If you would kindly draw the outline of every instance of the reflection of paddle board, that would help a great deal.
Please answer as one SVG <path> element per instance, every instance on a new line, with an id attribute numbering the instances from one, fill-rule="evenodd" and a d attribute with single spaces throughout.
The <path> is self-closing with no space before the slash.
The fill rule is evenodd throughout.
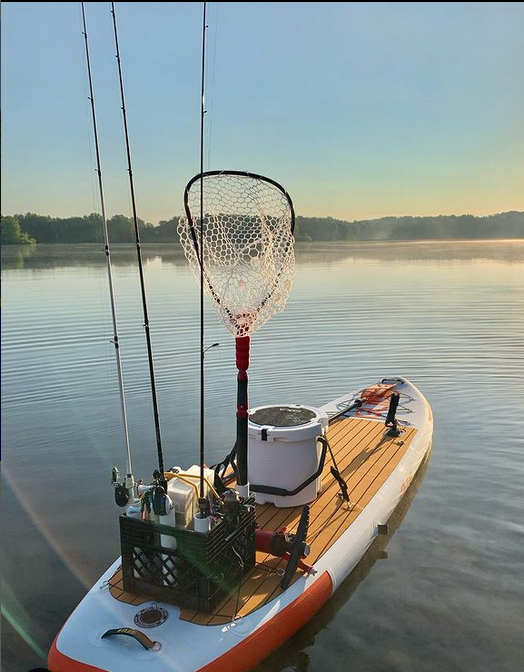
<path id="1" fill-rule="evenodd" d="M 326 416 L 330 418 L 325 442 L 316 448 L 322 472 L 318 480 L 319 491 L 309 504 L 308 555 L 306 561 L 313 569 L 307 573 L 298 566 L 285 590 L 281 586 L 285 560 L 264 550 L 257 550 L 255 563 L 211 611 L 200 611 L 186 605 L 180 606 L 143 594 L 130 593 L 123 585 L 120 558 L 113 564 L 84 598 L 57 636 L 50 652 L 48 665 L 52 672 L 166 672 L 173 670 L 217 672 L 223 670 L 240 672 L 252 668 L 306 623 L 328 599 L 356 565 L 377 536 L 388 531 L 386 523 L 413 479 L 430 448 L 433 425 L 431 408 L 419 390 L 406 379 L 392 377 L 353 395 L 345 395 L 320 408 L 315 417 L 296 427 L 303 441 L 308 425 Z M 281 454 L 287 460 L 286 441 L 296 449 L 296 436 L 285 436 L 286 426 L 260 425 L 268 452 L 276 448 L 274 470 L 277 493 L 257 493 L 260 502 L 255 507 L 259 538 L 285 527 L 289 533 L 296 530 L 304 511 L 302 505 L 282 506 L 282 490 L 293 492 L 297 483 L 278 463 Z M 350 503 L 341 498 L 341 482 L 347 486 Z M 390 412 L 393 396 L 397 405 L 394 419 Z"/>

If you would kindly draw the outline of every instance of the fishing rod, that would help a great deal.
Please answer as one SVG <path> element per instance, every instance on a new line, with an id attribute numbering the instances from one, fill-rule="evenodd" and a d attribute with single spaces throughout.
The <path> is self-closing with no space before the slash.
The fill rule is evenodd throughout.
<path id="1" fill-rule="evenodd" d="M 204 229 L 204 130 L 205 106 L 205 74 L 207 2 L 203 2 L 202 41 L 201 76 L 201 103 L 200 126 L 200 220 L 201 224 L 200 231 L 200 348 L 200 499 L 199 506 L 201 518 L 208 518 L 208 504 L 204 489 L 205 432 L 205 403 L 204 380 L 204 276 L 204 258 L 203 251 Z"/>
<path id="2" fill-rule="evenodd" d="M 124 130 L 130 188 L 137 255 L 139 271 L 144 323 L 146 338 L 153 408 L 160 480 L 165 482 L 163 454 L 160 427 L 153 357 L 145 287 L 144 274 L 135 195 L 127 120 L 123 81 L 114 2 L 111 2 L 111 12 L 113 21 L 114 33 L 121 99 Z"/>
<path id="3" fill-rule="evenodd" d="M 126 452 L 126 477 L 123 484 L 129 498 L 134 499 L 134 490 L 135 482 L 133 476 L 125 396 L 125 389 L 119 342 L 117 316 L 109 241 L 109 237 L 105 205 L 105 200 L 102 175 L 97 122 L 88 40 L 85 10 L 85 2 L 81 3 L 82 12 L 83 30 L 89 86 L 89 92 L 96 158 L 96 167 L 102 216 L 106 259 L 113 328 L 113 342 L 115 349 L 120 395 L 120 401 Z M 118 477 L 114 472 L 114 482 Z"/>

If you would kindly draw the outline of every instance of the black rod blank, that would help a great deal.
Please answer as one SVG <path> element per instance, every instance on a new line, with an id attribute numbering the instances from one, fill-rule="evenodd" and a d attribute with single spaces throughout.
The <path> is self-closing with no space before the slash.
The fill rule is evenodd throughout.
<path id="1" fill-rule="evenodd" d="M 111 2 L 111 11 L 113 22 L 116 53 L 121 97 L 124 131 L 127 159 L 134 227 L 138 263 L 140 279 L 141 293 L 147 348 L 155 429 L 159 470 L 162 480 L 164 476 L 164 466 L 157 397 L 153 357 L 145 285 L 140 239 L 133 177 L 127 119 L 120 54 L 117 31 L 116 16 L 113 2 Z"/>

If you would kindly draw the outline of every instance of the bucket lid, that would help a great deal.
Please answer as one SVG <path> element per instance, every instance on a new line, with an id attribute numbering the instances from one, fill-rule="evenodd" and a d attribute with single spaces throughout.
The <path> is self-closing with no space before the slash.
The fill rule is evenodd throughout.
<path id="1" fill-rule="evenodd" d="M 272 441 L 277 439 L 288 441 L 298 441 L 320 435 L 328 423 L 327 414 L 322 410 L 312 407 L 301 405 L 283 405 L 262 406 L 251 410 L 249 414 L 249 435 L 260 437 L 263 431 L 264 440 Z"/>
<path id="2" fill-rule="evenodd" d="M 249 414 L 249 418 L 252 423 L 265 426 L 282 427 L 293 427 L 307 424 L 312 420 L 317 418 L 317 411 L 303 406 L 272 406 L 260 407 Z"/>

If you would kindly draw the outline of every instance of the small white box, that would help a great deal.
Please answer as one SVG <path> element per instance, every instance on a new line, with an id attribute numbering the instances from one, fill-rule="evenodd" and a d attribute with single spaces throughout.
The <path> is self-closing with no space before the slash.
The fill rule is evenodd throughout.
<path id="1" fill-rule="evenodd" d="M 193 517 L 198 511 L 198 500 L 200 489 L 200 466 L 194 465 L 186 471 L 179 469 L 178 474 L 183 478 L 174 477 L 169 480 L 167 493 L 174 505 L 175 523 L 176 527 L 187 528 L 192 525 Z M 212 485 L 214 481 L 214 471 L 208 468 L 204 468 L 204 476 Z M 206 482 L 204 482 L 204 495 L 207 497 L 209 493 L 209 488 Z M 184 478 L 191 482 L 187 482 L 181 479 Z"/>

